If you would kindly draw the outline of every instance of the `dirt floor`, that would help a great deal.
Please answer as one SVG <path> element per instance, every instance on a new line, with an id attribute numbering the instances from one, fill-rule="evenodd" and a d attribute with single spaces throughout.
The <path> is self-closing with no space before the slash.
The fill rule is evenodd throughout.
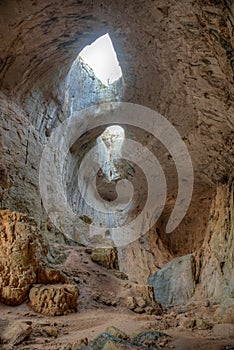
<path id="1" fill-rule="evenodd" d="M 66 344 L 73 343 L 80 339 L 87 338 L 91 340 L 96 336 L 104 331 L 110 325 L 115 326 L 131 336 L 145 330 L 157 330 L 157 323 L 154 316 L 134 315 L 134 312 L 102 309 L 82 311 L 65 316 L 47 317 L 32 312 L 26 304 L 15 308 L 0 305 L 0 310 L 1 318 L 6 319 L 13 325 L 15 321 L 29 322 L 34 330 L 29 337 L 20 344 L 13 347 L 14 349 L 29 350 L 40 349 L 57 350 Z M 170 328 L 164 331 L 164 332 L 172 337 L 162 349 L 195 350 L 201 349 L 203 350 L 234 349 L 234 335 L 229 337 L 214 334 L 211 330 L 207 331 L 191 330 L 184 330 L 176 328 Z M 45 328 L 44 333 L 37 330 Z M 3 349 L 10 349 L 11 347 L 4 346 Z M 48 326 L 52 329 L 47 333 Z M 53 336 L 53 329 L 55 331 Z"/>
<path id="2" fill-rule="evenodd" d="M 177 321 L 178 313 L 188 312 L 188 309 L 182 310 L 165 310 L 164 314 L 160 316 L 141 314 L 137 314 L 125 308 L 121 304 L 121 298 L 125 295 L 125 291 L 131 288 L 131 282 L 115 277 L 114 272 L 98 265 L 91 260 L 89 255 L 84 252 L 84 249 L 72 247 L 66 250 L 66 259 L 62 264 L 58 265 L 66 274 L 73 277 L 77 284 L 80 291 L 78 311 L 75 313 L 63 316 L 44 316 L 33 311 L 27 303 L 16 307 L 12 307 L 0 304 L 0 336 L 7 327 L 11 330 L 18 329 L 21 324 L 30 326 L 30 331 L 28 335 L 16 345 L 4 344 L 0 345 L 0 348 L 8 350 L 12 349 L 29 350 L 39 349 L 50 350 L 55 350 L 66 349 L 66 344 L 72 344 L 86 337 L 90 341 L 96 336 L 105 331 L 108 326 L 115 326 L 130 336 L 135 335 L 142 331 L 149 330 L 158 330 L 169 335 L 168 341 L 161 345 L 162 349 L 194 350 L 229 350 L 234 349 L 234 325 L 226 324 L 214 325 L 205 329 L 197 329 L 193 327 L 189 329 L 180 326 Z M 114 307 L 109 301 L 115 300 Z M 209 312 L 205 317 L 209 317 Z"/>

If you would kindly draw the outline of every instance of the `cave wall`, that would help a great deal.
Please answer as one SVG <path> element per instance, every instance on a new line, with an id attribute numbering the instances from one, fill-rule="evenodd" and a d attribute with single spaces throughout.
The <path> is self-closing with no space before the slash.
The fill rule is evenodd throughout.
<path id="1" fill-rule="evenodd" d="M 145 237 L 119 252 L 121 268 L 134 278 L 139 273 L 138 281 L 145 281 L 151 274 L 174 256 L 193 252 L 201 246 L 206 229 L 209 206 L 218 181 L 225 179 L 233 172 L 234 93 L 233 88 L 233 5 L 231 1 L 190 1 L 160 0 L 151 2 L 129 1 L 81 1 L 68 0 L 65 4 L 58 0 L 51 3 L 25 0 L 20 2 L 14 0 L 10 2 L 5 0 L 0 3 L 0 51 L 1 121 L 1 163 L 7 170 L 9 178 L 9 192 L 4 190 L 3 206 L 29 213 L 40 221 L 44 214 L 38 189 L 38 169 L 42 149 L 53 129 L 70 115 L 72 106 L 76 109 L 87 107 L 92 103 L 117 98 L 105 94 L 100 97 L 98 84 L 83 79 L 81 70 L 77 82 L 68 74 L 73 62 L 83 47 L 108 31 L 113 41 L 124 76 L 124 91 L 118 94 L 121 100 L 140 104 L 158 111 L 168 118 L 179 131 L 191 154 L 195 175 L 194 193 L 191 206 L 184 220 L 172 235 L 165 235 L 165 227 L 174 204 L 177 188 L 177 180 L 173 163 L 165 149 L 151 139 L 146 139 L 143 133 L 134 132 L 131 138 L 137 137 L 159 157 L 168 176 L 168 195 L 166 207 L 156 228 Z M 136 258 L 140 264 L 135 264 Z"/>
<path id="2" fill-rule="evenodd" d="M 234 182 L 232 177 L 227 184 L 218 185 L 211 207 L 205 239 L 201 248 L 196 255 L 198 288 L 197 293 L 210 300 L 213 302 L 221 302 L 227 298 L 234 298 L 234 197 Z"/>
<path id="3" fill-rule="evenodd" d="M 38 181 L 38 167 L 43 145 L 39 134 L 28 120 L 27 116 L 23 110 L 16 104 L 8 100 L 7 96 L 0 94 L 0 101 L 1 107 L 0 112 L 1 116 L 0 131 L 0 142 L 1 146 L 0 161 L 2 170 L 1 177 L 1 209 L 19 210 L 24 213 L 28 213 L 33 216 L 40 227 L 44 219 L 44 213 L 40 197 Z"/>

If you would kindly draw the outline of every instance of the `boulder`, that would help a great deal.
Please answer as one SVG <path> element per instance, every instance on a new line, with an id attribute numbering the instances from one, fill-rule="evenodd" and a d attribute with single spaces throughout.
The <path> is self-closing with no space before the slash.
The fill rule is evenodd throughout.
<path id="1" fill-rule="evenodd" d="M 79 293 L 78 289 L 76 286 L 69 284 L 59 284 L 57 285 L 34 285 L 31 289 L 29 294 L 30 304 L 33 310 L 37 312 L 43 313 L 43 314 L 52 316 L 57 315 L 64 315 L 76 311 L 77 305 L 77 301 Z"/>
<path id="2" fill-rule="evenodd" d="M 62 350 L 108 350 L 126 350 L 133 349 L 138 350 L 157 349 L 165 346 L 168 341 L 169 336 L 163 333 L 156 331 L 148 331 L 142 332 L 130 339 L 125 333 L 114 327 L 111 327 L 106 330 L 106 332 L 99 335 L 93 340 L 87 344 L 87 342 L 81 344 L 73 349 L 72 346 L 59 349 Z"/>
<path id="3" fill-rule="evenodd" d="M 195 261 L 193 256 L 194 255 L 190 254 L 185 256 L 179 257 L 174 259 L 162 267 L 162 269 L 158 271 L 149 278 L 149 284 L 154 287 L 154 291 L 155 299 L 160 303 L 165 306 L 174 305 L 181 305 L 187 302 L 191 298 L 194 293 L 195 289 Z"/>
<path id="4" fill-rule="evenodd" d="M 119 338 L 107 333 L 103 333 L 98 336 L 89 344 L 91 349 L 94 350 L 129 350 L 130 344 L 123 340 L 122 340 Z"/>
<path id="5" fill-rule="evenodd" d="M 62 273 L 62 272 L 51 267 L 45 266 L 39 268 L 37 276 L 37 283 L 40 284 L 58 284 L 60 283 L 69 284 L 71 283 L 71 279 L 70 279 Z"/>
<path id="6" fill-rule="evenodd" d="M 187 316 L 182 314 L 183 315 L 179 315 L 179 317 L 177 319 L 179 326 L 186 329 L 191 329 L 195 326 L 195 322 L 196 322 L 194 318 L 190 317 Z"/>
<path id="7" fill-rule="evenodd" d="M 107 333 L 116 337 L 120 339 L 126 340 L 129 339 L 128 335 L 119 329 L 114 326 L 112 326 L 108 327 L 105 331 Z"/>
<path id="8" fill-rule="evenodd" d="M 223 339 L 230 338 L 234 338 L 234 325 L 232 324 L 224 323 L 226 324 L 218 324 L 214 325 L 214 326 L 212 330 L 212 335 L 216 337 L 225 338 Z"/>
<path id="9" fill-rule="evenodd" d="M 9 305 L 18 305 L 22 303 L 26 300 L 30 288 L 37 280 L 37 273 L 39 268 L 40 262 L 47 251 L 37 227 L 34 221 L 24 214 L 7 210 L 2 210 L 0 213 L 0 301 Z"/>
<path id="10" fill-rule="evenodd" d="M 126 298 L 125 305 L 129 310 L 133 310 L 137 307 L 134 297 L 130 296 Z"/>
<path id="11" fill-rule="evenodd" d="M 27 322 L 17 321 L 19 320 L 11 322 L 5 328 L 2 332 L 1 335 L 3 343 L 8 343 L 12 345 L 13 346 L 15 346 L 21 343 L 29 336 L 32 331 L 32 328 L 30 324 L 31 322 Z"/>
<path id="12" fill-rule="evenodd" d="M 79 339 L 72 344 L 70 349 L 68 350 L 76 350 L 78 348 L 86 347 L 88 344 L 88 338 L 81 338 L 83 339 Z"/>
<path id="13" fill-rule="evenodd" d="M 117 271 L 119 267 L 118 264 L 118 256 L 117 249 L 115 248 L 96 248 L 92 250 L 91 257 L 92 261 L 108 269 L 117 269 Z"/>
<path id="14" fill-rule="evenodd" d="M 169 337 L 165 335 L 166 334 L 156 331 L 145 331 L 147 332 L 142 332 L 136 336 L 132 338 L 125 339 L 121 339 L 108 333 L 103 333 L 95 338 L 89 345 L 89 349 L 96 350 L 121 350 L 137 349 L 141 350 L 152 349 L 157 349 L 160 341 Z"/>
<path id="15" fill-rule="evenodd" d="M 151 349 L 156 348 L 157 350 L 159 342 L 164 338 L 164 339 L 170 337 L 165 334 L 158 331 L 145 331 L 140 333 L 131 339 L 131 344 L 136 345 L 134 346 L 139 346 L 148 348 L 149 344 Z"/>
<path id="16" fill-rule="evenodd" d="M 124 306 L 133 311 L 137 313 L 144 313 L 148 314 L 161 315 L 162 313 L 162 306 L 156 301 L 155 300 L 154 296 L 153 287 L 152 286 L 142 285 L 131 285 L 131 288 L 126 291 L 124 296 L 123 301 Z"/>
<path id="17" fill-rule="evenodd" d="M 234 324 L 234 298 L 227 298 L 222 302 L 216 310 L 214 314 L 214 321 L 220 323 L 225 323 Z"/>

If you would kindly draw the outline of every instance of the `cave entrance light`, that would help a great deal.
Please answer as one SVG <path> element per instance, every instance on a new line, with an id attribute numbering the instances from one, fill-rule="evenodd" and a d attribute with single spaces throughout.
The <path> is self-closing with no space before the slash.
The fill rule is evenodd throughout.
<path id="1" fill-rule="evenodd" d="M 123 142 L 125 138 L 125 133 L 123 128 L 117 125 L 113 125 L 106 128 L 97 141 L 101 146 L 99 150 L 99 162 L 102 170 L 105 175 L 107 180 L 111 181 L 119 179 L 121 176 L 115 166 L 114 161 L 115 157 L 121 157 L 121 150 Z"/>
<path id="2" fill-rule="evenodd" d="M 99 38 L 90 45 L 86 46 L 80 53 L 79 55 L 84 61 L 93 71 L 97 78 L 106 86 L 113 84 L 116 81 L 122 76 L 122 71 L 118 61 L 116 53 L 113 46 L 112 42 L 108 33 Z"/>

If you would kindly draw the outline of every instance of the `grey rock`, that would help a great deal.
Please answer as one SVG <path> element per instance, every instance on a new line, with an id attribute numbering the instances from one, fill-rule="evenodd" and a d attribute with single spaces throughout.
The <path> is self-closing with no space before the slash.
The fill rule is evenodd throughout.
<path id="1" fill-rule="evenodd" d="M 190 299 L 194 293 L 195 289 L 194 256 L 191 254 L 185 256 L 179 257 L 174 259 L 165 265 L 164 265 L 162 269 L 158 271 L 149 278 L 148 283 L 154 287 L 155 300 L 163 305 L 179 305 L 184 303 Z"/>

